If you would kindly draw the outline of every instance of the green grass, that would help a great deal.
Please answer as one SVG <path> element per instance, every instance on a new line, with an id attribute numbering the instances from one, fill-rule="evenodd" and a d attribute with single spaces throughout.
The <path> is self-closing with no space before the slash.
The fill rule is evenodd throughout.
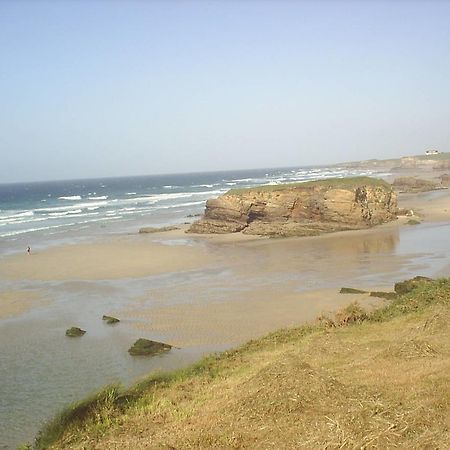
<path id="1" fill-rule="evenodd" d="M 368 344 L 362 342 L 359 349 L 348 350 L 351 342 L 359 343 L 370 330 L 375 337 L 371 342 L 380 347 L 380 354 L 392 358 L 434 357 L 439 355 L 434 343 L 425 342 L 423 333 L 416 339 L 411 340 L 410 332 L 404 330 L 409 317 L 422 319 L 430 308 L 450 308 L 450 279 L 430 280 L 418 277 L 411 283 L 403 284 L 412 290 L 394 298 L 381 308 L 369 313 L 354 302 L 331 318 L 322 316 L 316 323 L 288 329 L 282 329 L 247 343 L 235 349 L 206 357 L 189 367 L 168 373 L 155 373 L 126 390 L 116 386 L 109 386 L 87 398 L 66 408 L 45 426 L 36 439 L 35 448 L 95 448 L 94 442 L 100 442 L 106 434 L 122 429 L 128 422 L 129 443 L 135 438 L 134 419 L 143 427 L 148 426 L 147 414 L 156 420 L 155 425 L 173 422 L 173 426 L 192 420 L 201 410 L 209 422 L 214 423 L 205 412 L 207 405 L 213 403 L 211 414 L 223 414 L 236 396 L 245 396 L 236 402 L 238 410 L 229 412 L 232 418 L 242 414 L 242 422 L 251 419 L 252 402 L 263 401 L 265 389 L 269 388 L 270 398 L 285 395 L 283 382 L 291 386 L 295 381 L 292 375 L 303 371 L 304 383 L 315 381 L 311 388 L 305 385 L 303 410 L 308 405 L 325 401 L 321 389 L 329 389 L 324 383 L 331 383 L 330 388 L 341 396 L 334 400 L 345 403 L 350 394 L 359 399 L 353 407 L 349 398 L 348 408 L 357 408 L 362 420 L 374 413 L 365 407 L 367 401 L 371 406 L 382 405 L 380 396 L 371 398 L 366 391 L 350 384 L 345 388 L 333 381 L 335 376 L 313 372 L 311 358 L 315 356 L 320 367 L 328 356 L 331 373 L 337 373 L 338 367 L 347 368 L 357 377 L 359 372 L 352 371 L 351 366 L 373 361 L 366 354 Z M 188 448 L 208 448 L 208 445 L 226 448 L 250 448 L 242 436 L 234 442 L 231 437 L 196 434 L 184 438 L 184 425 L 180 427 L 181 438 Z M 268 408 L 261 429 L 270 424 L 270 415 L 279 413 L 264 401 L 258 408 Z M 392 411 L 399 408 L 394 397 L 397 390 L 393 389 L 392 398 L 386 398 L 384 409 Z M 292 361 L 292 373 L 283 371 L 284 364 L 289 363 L 293 349 L 299 354 L 300 362 Z M 231 390 L 226 404 L 215 403 L 217 394 L 214 388 L 223 393 Z M 287 399 L 290 412 L 296 403 L 290 397 L 297 395 L 293 390 Z M 394 339 L 392 346 L 386 346 L 381 337 L 382 334 Z M 330 328 L 343 331 L 336 340 L 330 332 Z M 433 313 L 422 328 L 438 316 Z M 376 362 L 368 370 L 368 375 L 378 366 Z M 351 340 L 345 345 L 340 342 L 346 336 Z M 399 344 L 397 333 L 406 335 Z M 418 411 L 415 421 L 423 417 L 423 412 Z M 248 386 L 246 380 L 252 379 L 255 370 L 256 377 Z M 444 380 L 436 379 L 435 383 L 444 386 Z M 388 360 L 385 367 L 395 367 Z M 367 380 L 367 376 L 361 372 L 361 379 Z M 359 337 L 349 332 L 353 328 Z M 377 434 L 375 439 L 382 439 L 382 434 Z M 315 407 L 309 407 L 314 415 Z M 442 323 L 448 322 L 443 315 Z M 332 417 L 331 409 L 326 415 Z M 288 418 L 283 408 L 284 419 Z M 340 420 L 350 416 L 344 414 Z M 256 389 L 255 395 L 249 393 Z"/>
<path id="2" fill-rule="evenodd" d="M 367 177 L 351 177 L 347 178 L 332 178 L 324 180 L 319 180 L 303 182 L 289 183 L 274 185 L 267 185 L 238 189 L 232 189 L 225 195 L 239 195 L 250 192 L 274 192 L 286 190 L 286 189 L 322 187 L 327 188 L 333 188 L 352 189 L 363 186 L 370 186 L 381 187 L 390 190 L 391 186 L 386 182 L 380 179 Z"/>

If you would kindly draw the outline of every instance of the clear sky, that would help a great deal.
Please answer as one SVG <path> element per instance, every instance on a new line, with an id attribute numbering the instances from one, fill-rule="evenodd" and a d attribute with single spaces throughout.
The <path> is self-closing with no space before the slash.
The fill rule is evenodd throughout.
<path id="1" fill-rule="evenodd" d="M 450 1 L 270 1 L 75 1 L 0 0 L 0 182 L 94 177 L 318 164 L 423 153 L 428 147 L 450 152 Z"/>

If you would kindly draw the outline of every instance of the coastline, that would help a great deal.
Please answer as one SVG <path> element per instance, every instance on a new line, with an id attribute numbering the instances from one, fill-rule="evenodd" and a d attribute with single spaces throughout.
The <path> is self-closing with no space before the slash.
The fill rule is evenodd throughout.
<path id="1" fill-rule="evenodd" d="M 8 255 L 0 259 L 0 269 L 1 279 L 8 283 L 23 280 L 42 282 L 48 281 L 107 280 L 132 279 L 218 267 L 229 261 L 232 269 L 234 259 L 239 259 L 239 250 L 259 247 L 273 253 L 271 257 L 276 261 L 282 260 L 286 246 L 309 242 L 325 243 L 326 247 L 335 246 L 335 252 L 341 252 L 341 257 L 344 258 L 345 245 L 339 245 L 342 237 L 348 239 L 369 236 L 374 242 L 380 239 L 386 231 L 398 232 L 399 228 L 407 225 L 408 218 L 400 216 L 398 220 L 368 229 L 344 231 L 306 237 L 291 237 L 276 239 L 239 233 L 204 235 L 186 233 L 189 225 L 181 225 L 175 230 L 145 234 L 138 233 L 97 238 L 95 242 L 57 246 L 27 254 Z M 450 222 L 450 190 L 399 195 L 399 208 L 413 210 L 416 216 L 425 224 Z M 45 304 L 39 296 L 26 291 L 24 296 L 23 291 L 4 289 L 0 298 L 0 318 L 18 315 L 37 306 Z"/>
<path id="2" fill-rule="evenodd" d="M 312 321 L 322 313 L 331 314 L 356 300 L 371 309 L 384 305 L 384 300 L 362 295 L 343 295 L 338 292 L 340 287 L 348 286 L 370 290 L 390 291 L 393 282 L 418 274 L 449 276 L 450 267 L 445 248 L 428 246 L 427 239 L 439 236 L 441 226 L 450 224 L 450 191 L 444 190 L 421 194 L 400 194 L 399 207 L 414 210 L 422 222 L 419 226 L 407 225 L 408 217 L 368 229 L 331 233 L 318 236 L 275 239 L 241 234 L 215 235 L 200 235 L 186 234 L 187 224 L 176 230 L 151 234 L 126 234 L 97 237 L 94 242 L 56 246 L 48 249 L 33 251 L 32 255 L 20 254 L 0 258 L 0 275 L 3 287 L 0 299 L 0 317 L 10 324 L 31 323 L 33 327 L 49 314 L 61 323 L 54 338 L 67 327 L 78 324 L 89 331 L 82 341 L 70 344 L 82 357 L 84 345 L 93 345 L 95 351 L 106 351 L 94 339 L 102 340 L 121 333 L 119 344 L 102 363 L 107 371 L 116 351 L 124 351 L 139 336 L 159 339 L 176 345 L 189 355 L 171 363 L 174 369 L 200 357 L 205 353 L 229 348 L 260 337 L 276 329 L 295 326 Z M 121 324 L 116 329 L 107 329 L 95 320 L 103 314 L 110 314 L 121 318 Z M 128 374 L 124 384 L 160 367 L 160 361 L 145 369 L 143 364 L 139 372 Z M 82 388 L 81 393 L 74 393 L 76 399 L 93 389 Z"/>

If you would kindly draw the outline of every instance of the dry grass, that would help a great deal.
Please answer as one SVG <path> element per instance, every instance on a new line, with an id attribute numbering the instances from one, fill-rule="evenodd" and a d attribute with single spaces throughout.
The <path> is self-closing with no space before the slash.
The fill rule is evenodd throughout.
<path id="1" fill-rule="evenodd" d="M 122 395 L 122 401 L 113 406 L 110 397 L 104 396 L 105 408 L 94 409 L 84 421 L 66 424 L 64 435 L 53 448 L 88 449 L 362 449 L 450 449 L 450 306 L 450 280 L 441 281 L 420 285 L 411 293 L 394 300 L 382 310 L 368 316 L 357 304 L 353 304 L 335 318 L 329 320 L 333 326 L 315 325 L 277 332 L 232 351 L 206 359 L 190 369 L 147 382 Z"/>

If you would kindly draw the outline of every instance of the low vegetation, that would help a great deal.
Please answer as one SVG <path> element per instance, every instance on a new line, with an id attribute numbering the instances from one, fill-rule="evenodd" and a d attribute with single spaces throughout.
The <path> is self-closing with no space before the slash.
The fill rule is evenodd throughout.
<path id="1" fill-rule="evenodd" d="M 101 449 L 121 448 L 138 449 L 339 449 L 402 448 L 406 449 L 449 448 L 450 440 L 449 416 L 450 406 L 450 279 L 431 280 L 417 277 L 413 282 L 401 284 L 404 292 L 386 303 L 384 307 L 368 313 L 355 302 L 333 317 L 322 316 L 315 324 L 277 331 L 234 350 L 207 357 L 189 368 L 166 374 L 154 374 L 126 391 L 111 385 L 94 396 L 68 408 L 50 422 L 38 436 L 34 448 Z"/>
<path id="2" fill-rule="evenodd" d="M 333 178 L 321 180 L 317 180 L 304 182 L 286 183 L 275 185 L 265 185 L 247 188 L 233 189 L 227 192 L 227 195 L 239 195 L 249 191 L 266 192 L 279 191 L 298 187 L 301 188 L 320 187 L 329 188 L 334 187 L 344 189 L 352 189 L 363 186 L 378 186 L 390 190 L 391 188 L 390 184 L 380 179 L 368 177 L 351 177 L 347 178 Z"/>

